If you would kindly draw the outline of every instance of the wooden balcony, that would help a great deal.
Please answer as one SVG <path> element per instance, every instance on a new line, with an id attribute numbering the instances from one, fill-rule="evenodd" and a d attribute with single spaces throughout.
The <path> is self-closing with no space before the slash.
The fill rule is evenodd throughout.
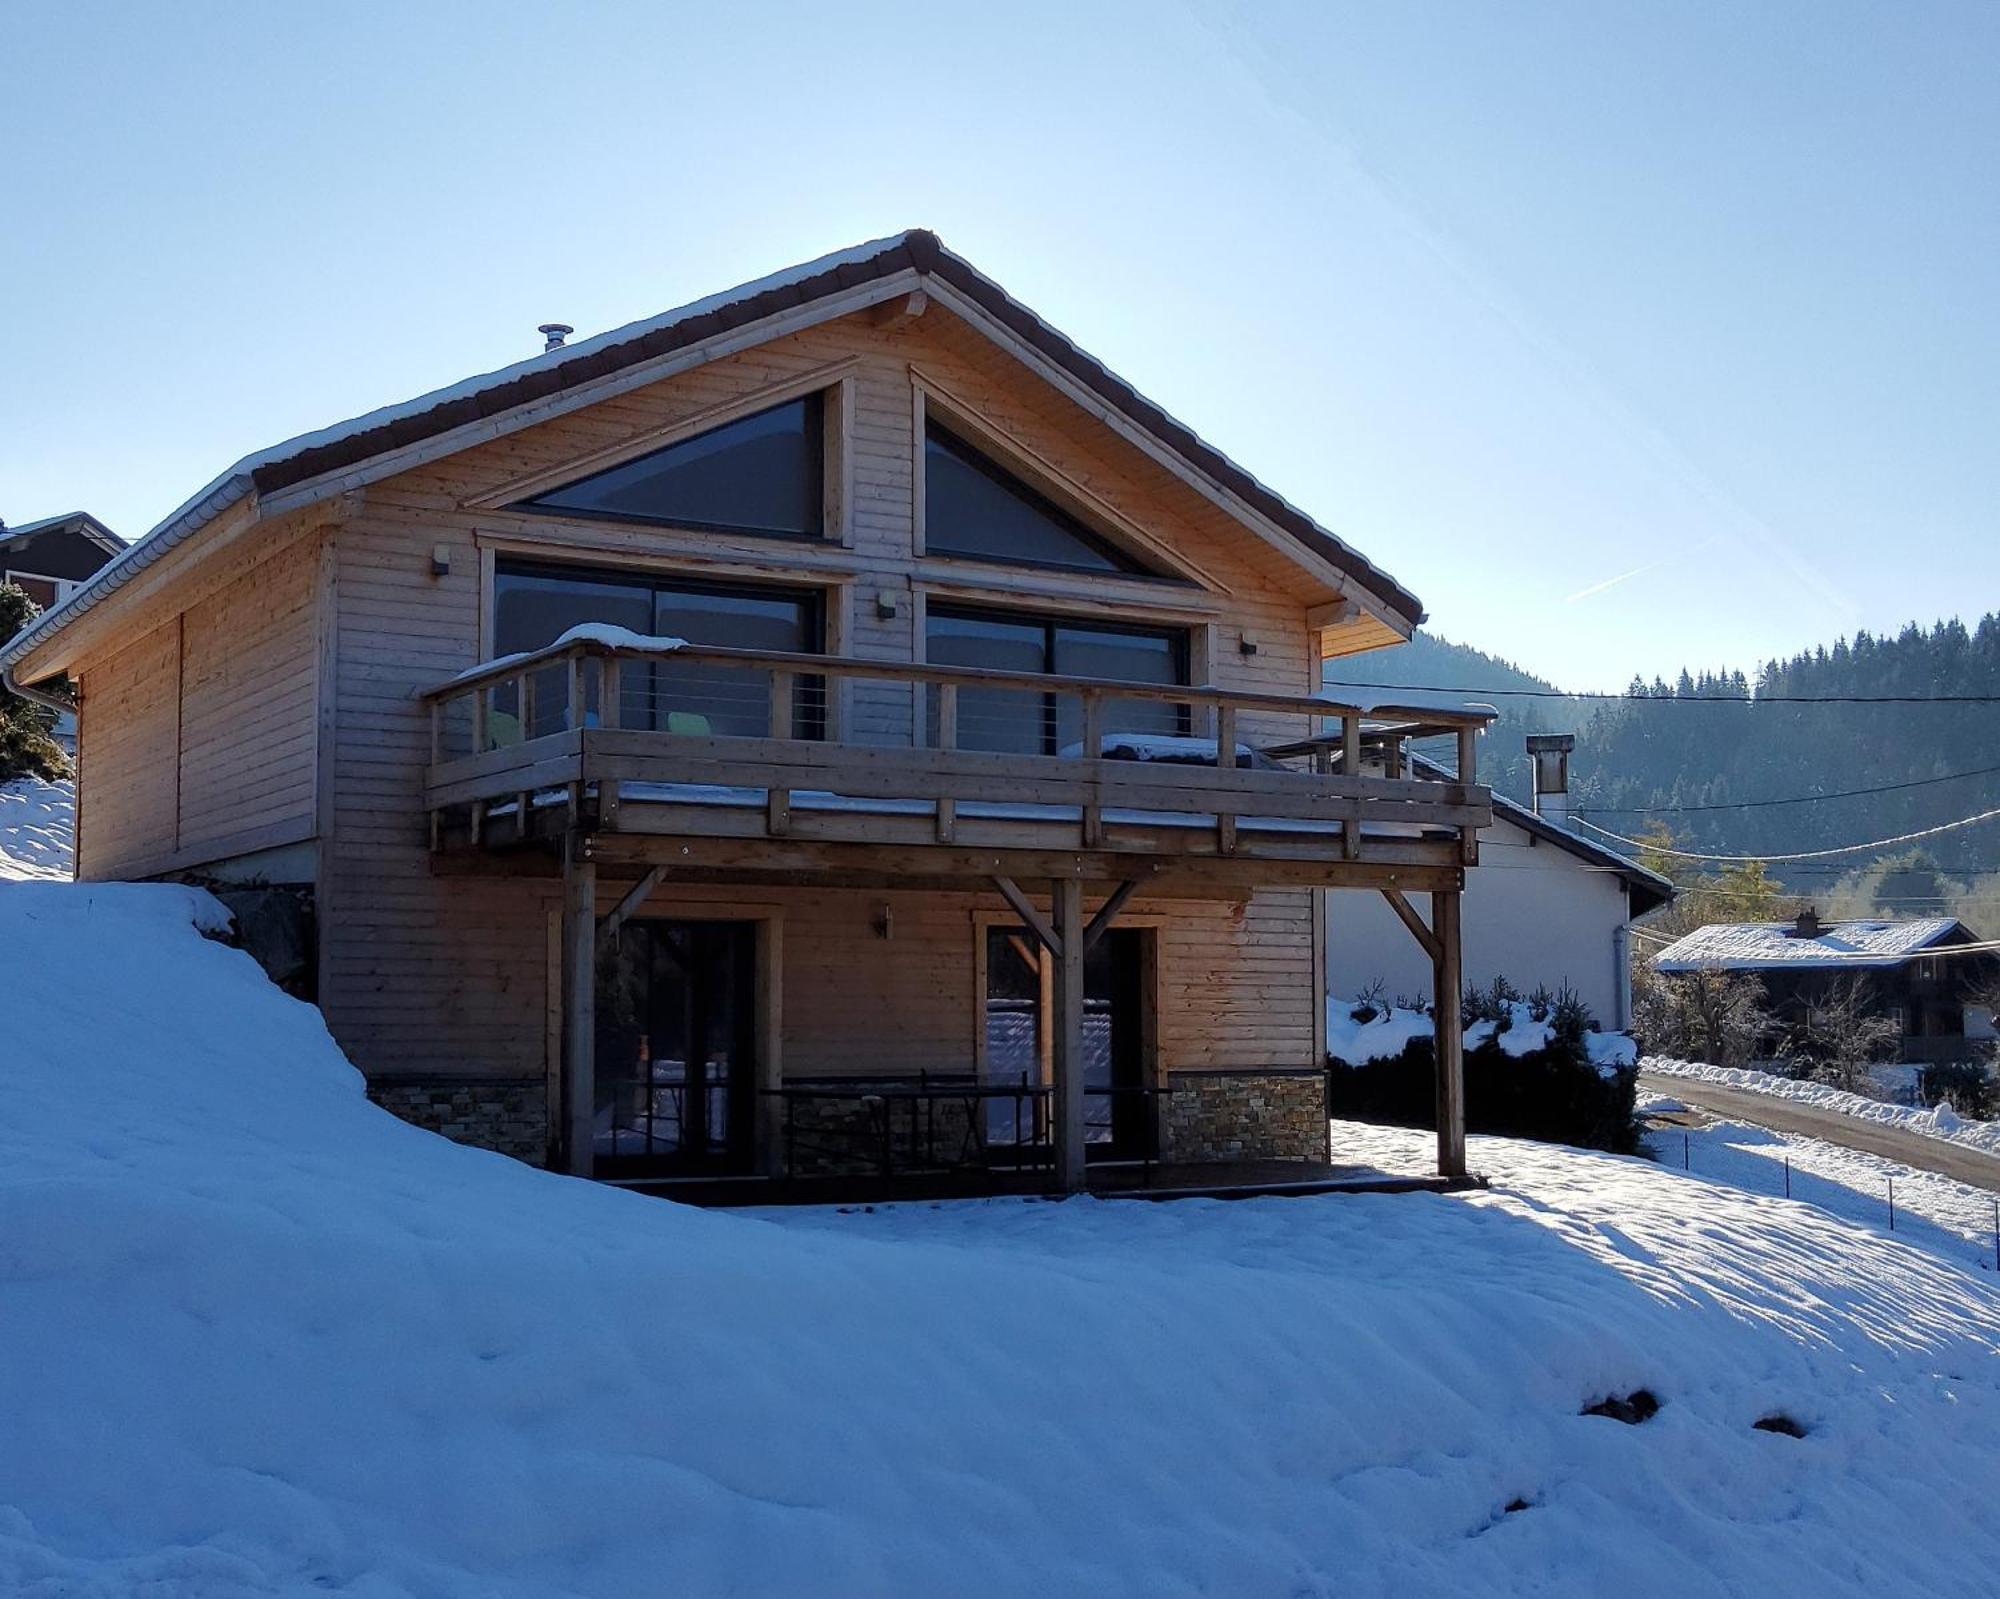
<path id="1" fill-rule="evenodd" d="M 1344 705 L 1318 699 L 814 655 L 585 638 L 493 662 L 425 692 L 433 726 L 426 794 L 433 848 L 450 869 L 505 869 L 504 860 L 561 838 L 580 839 L 592 859 L 714 876 L 913 883 L 1002 872 L 1180 883 L 1196 890 L 1284 883 L 1424 890 L 1458 888 L 1491 816 L 1490 793 L 1475 783 L 1406 777 L 1411 739 L 1452 737 L 1468 774 L 1484 712 Z"/>

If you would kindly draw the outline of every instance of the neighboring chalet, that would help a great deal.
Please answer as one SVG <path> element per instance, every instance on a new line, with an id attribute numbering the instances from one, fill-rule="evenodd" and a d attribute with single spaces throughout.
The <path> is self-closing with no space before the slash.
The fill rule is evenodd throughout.
<path id="1" fill-rule="evenodd" d="M 20 587 L 45 612 L 65 600 L 88 579 L 127 548 L 123 541 L 99 520 L 86 512 L 77 511 L 16 526 L 0 525 L 0 581 Z"/>
<path id="2" fill-rule="evenodd" d="M 1857 979 L 1867 1008 L 1894 1021 L 1902 1034 L 1901 1060 L 1915 1065 L 1973 1059 L 1994 1035 L 1993 1014 L 1979 1001 L 2000 983 L 2000 956 L 1955 918 L 1823 922 L 1808 908 L 1791 923 L 1707 924 L 1661 950 L 1652 960 L 1655 970 L 1669 974 L 1715 971 L 1753 975 L 1762 982 L 1778 1024 L 1794 1023 L 1835 984 Z"/>
<path id="3" fill-rule="evenodd" d="M 864 245 L 248 457 L 0 654 L 9 681 L 48 692 L 67 673 L 81 700 L 79 876 L 264 882 L 310 900 L 317 923 L 315 999 L 379 1102 L 455 1137 L 617 1181 L 734 1183 L 812 1172 L 970 1172 L 972 1182 L 1082 1188 L 1087 1162 L 1325 1161 L 1323 897 L 1429 894 L 1438 1001 L 1457 1012 L 1459 898 L 1492 804 L 1476 783 L 1368 775 L 1416 737 L 1455 737 L 1469 779 L 1482 712 L 1350 708 L 1310 697 L 1327 659 L 1403 640 L 1423 616 L 1416 597 L 1121 381 L 924 231 Z M 1440 1062 L 1440 1171 L 1465 1170 L 1458 1059 Z"/>
<path id="4" fill-rule="evenodd" d="M 1625 1030 L 1631 1025 L 1631 923 L 1672 900 L 1676 890 L 1669 880 L 1572 831 L 1567 825 L 1569 735 L 1534 735 L 1528 741 L 1538 774 L 1532 808 L 1494 793 L 1494 824 L 1482 835 L 1480 864 L 1467 873 L 1463 899 L 1463 961 L 1466 984 L 1481 987 L 1503 977 L 1524 992 L 1570 987 L 1608 1030 Z M 1428 994 L 1431 964 L 1413 939 L 1400 936 L 1393 908 L 1378 896 L 1328 896 L 1326 941 L 1329 992 L 1350 999 L 1379 979 L 1387 999 Z M 1449 781 L 1452 773 L 1420 756 L 1411 765 L 1418 777 Z"/>
<path id="5" fill-rule="evenodd" d="M 0 523 L 0 582 L 20 587 L 43 612 L 54 608 L 127 547 L 122 540 L 88 512 L 76 511 L 12 527 Z M 53 734 L 65 747 L 74 748 L 75 724 L 73 714 L 65 709 L 59 715 Z"/>

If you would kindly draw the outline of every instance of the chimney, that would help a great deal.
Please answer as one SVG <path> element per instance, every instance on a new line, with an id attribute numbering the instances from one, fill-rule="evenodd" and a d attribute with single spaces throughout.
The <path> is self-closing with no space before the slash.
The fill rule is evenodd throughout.
<path id="1" fill-rule="evenodd" d="M 1526 748 L 1533 762 L 1534 778 L 1533 809 L 1537 815 L 1557 826 L 1567 826 L 1569 814 L 1569 786 L 1568 763 L 1576 741 L 1573 734 L 1537 734 L 1526 737 Z"/>
<path id="2" fill-rule="evenodd" d="M 552 322 L 537 326 L 537 331 L 543 335 L 545 340 L 544 354 L 562 347 L 567 339 L 575 330 L 571 325 Z"/>
<path id="3" fill-rule="evenodd" d="M 1794 928 L 1789 935 L 1797 939 L 1816 940 L 1821 936 L 1822 927 L 1815 907 L 1807 907 L 1798 913 Z"/>

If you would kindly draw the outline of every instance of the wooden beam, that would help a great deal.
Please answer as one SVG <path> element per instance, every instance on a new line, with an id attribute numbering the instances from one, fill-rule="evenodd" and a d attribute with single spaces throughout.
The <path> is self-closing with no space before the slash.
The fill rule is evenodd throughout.
<path id="1" fill-rule="evenodd" d="M 1142 884 L 1139 879 L 1128 879 L 1119 883 L 1092 918 L 1084 931 L 1084 946 L 1086 955 L 1109 930 L 1126 904 Z"/>
<path id="2" fill-rule="evenodd" d="M 875 307 L 868 313 L 870 322 L 878 329 L 885 331 L 895 331 L 907 326 L 924 315 L 929 305 L 929 297 L 925 291 L 919 289 Z"/>
<path id="3" fill-rule="evenodd" d="M 595 1105 L 594 1064 L 596 959 L 597 949 L 595 907 L 596 865 L 576 849 L 566 855 L 564 878 L 564 965 L 563 980 L 564 1094 L 567 1127 L 566 1168 L 574 1176 L 589 1177 L 593 1173 Z"/>
<path id="4" fill-rule="evenodd" d="M 1080 1193 L 1085 1187 L 1084 1102 L 1084 973 L 1086 937 L 1082 914 L 1082 885 L 1076 878 L 1056 878 L 1050 883 L 1057 944 L 1054 950 L 1053 1021 L 1053 1106 L 1056 1177 L 1064 1193 Z"/>
<path id="5" fill-rule="evenodd" d="M 1453 891 L 1433 895 L 1433 919 L 1439 947 L 1434 966 L 1434 999 L 1438 1164 L 1439 1176 L 1460 1178 L 1466 1174 L 1466 1147 L 1462 1009 L 1461 907 L 1460 893 Z"/>
<path id="6" fill-rule="evenodd" d="M 626 921 L 632 917 L 666 877 L 668 868 L 664 865 L 655 865 L 645 872 L 598 925 L 597 938 L 599 950 L 608 947 Z"/>
<path id="7" fill-rule="evenodd" d="M 1383 888 L 1381 893 L 1434 964 L 1441 958 L 1441 946 L 1431 928 L 1426 925 L 1399 888 Z"/>
<path id="8" fill-rule="evenodd" d="M 1036 910 L 1012 879 L 1003 875 L 994 875 L 993 882 L 1001 895 L 1043 946 L 1060 960 L 1062 948 L 1062 935 Z"/>
<path id="9" fill-rule="evenodd" d="M 586 850 L 600 865 L 639 869 L 663 863 L 677 881 L 764 882 L 810 886 L 967 890 L 1001 875 L 1014 879 L 1063 875 L 1089 881 L 1143 880 L 1147 894 L 1183 898 L 1240 897 L 1257 888 L 1316 887 L 1371 890 L 1389 886 L 1422 893 L 1463 887 L 1465 871 L 1453 861 L 1399 860 L 1353 862 L 1288 860 L 1247 855 L 1186 857 L 1154 853 L 840 841 L 621 832 L 587 837 Z M 446 852 L 431 859 L 435 875 L 528 875 L 540 870 L 522 851 Z"/>

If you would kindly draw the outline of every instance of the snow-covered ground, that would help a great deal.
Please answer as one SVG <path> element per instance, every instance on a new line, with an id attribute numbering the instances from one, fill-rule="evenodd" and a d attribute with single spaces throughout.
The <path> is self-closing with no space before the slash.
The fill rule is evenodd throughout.
<path id="1" fill-rule="evenodd" d="M 374 1110 L 312 1010 L 273 990 L 247 956 L 196 935 L 215 902 L 184 888 L 16 884 L 0 895 L 0 962 L 15 998 L 0 1076 L 0 1591 L 92 1596 L 721 1594 L 1132 1595 L 1987 1595 L 2000 1560 L 2000 1524 L 1980 1511 L 2000 1482 L 2000 1293 L 1987 1275 L 1824 1213 L 1630 1160 L 1475 1138 L 1490 1193 L 1213 1202 L 1014 1201 L 753 1216 L 707 1213 L 548 1175 L 437 1140 Z M 1578 1411 L 1643 1386 L 1663 1407 L 1638 1427 Z M 1341 1144 L 1405 1140 L 1422 1135 L 1340 1127 Z M 1809 1429 L 1801 1440 L 1752 1427 L 1777 1412 Z"/>
<path id="2" fill-rule="evenodd" d="M 1793 1101 L 2000 1154 L 2000 1123 L 1968 1120 L 1957 1116 L 1948 1106 L 1940 1105 L 1927 1109 L 1891 1104 L 1809 1081 L 1797 1080 L 1759 1071 L 1723 1067 L 1660 1056 L 1646 1056 L 1639 1065 L 1644 1073 L 1704 1081 Z"/>
<path id="3" fill-rule="evenodd" d="M 0 784 L 0 882 L 15 880 L 67 880 L 74 870 L 74 783 L 70 779 L 50 784 L 31 776 Z"/>
<path id="4" fill-rule="evenodd" d="M 1905 1163 L 1813 1138 L 1722 1119 L 1700 1127 L 1657 1127 L 1647 1135 L 1652 1152 L 1666 1166 L 1760 1194 L 1790 1196 L 1966 1265 L 1993 1271 L 2000 1219 L 2000 1195 Z M 1686 1109 L 1679 1102 L 1656 1095 L 1640 1095 L 1640 1115 Z"/>

